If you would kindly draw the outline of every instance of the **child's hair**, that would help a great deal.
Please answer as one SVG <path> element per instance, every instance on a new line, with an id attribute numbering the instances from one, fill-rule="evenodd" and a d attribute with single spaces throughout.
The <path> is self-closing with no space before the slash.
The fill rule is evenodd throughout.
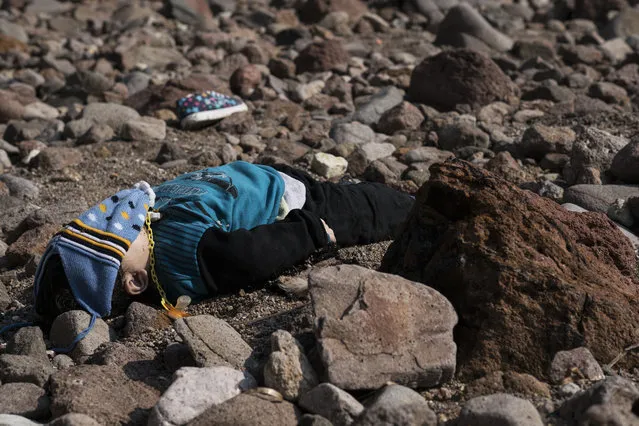
<path id="1" fill-rule="evenodd" d="M 43 272 L 42 279 L 40 284 L 41 288 L 39 289 L 36 304 L 38 308 L 38 313 L 44 317 L 52 319 L 64 312 L 76 309 L 82 309 L 76 300 L 72 292 L 59 255 L 52 255 L 49 260 L 46 267 Z"/>

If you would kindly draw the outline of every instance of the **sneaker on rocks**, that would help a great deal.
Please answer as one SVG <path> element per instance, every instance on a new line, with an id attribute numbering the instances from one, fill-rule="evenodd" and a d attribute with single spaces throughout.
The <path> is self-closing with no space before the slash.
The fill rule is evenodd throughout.
<path id="1" fill-rule="evenodd" d="M 206 91 L 204 92 L 191 94 L 178 100 L 177 103 L 177 113 L 183 129 L 195 129 L 204 127 L 214 122 L 229 116 L 235 113 L 247 111 L 248 107 L 244 102 L 237 98 L 231 97 L 212 91 Z"/>

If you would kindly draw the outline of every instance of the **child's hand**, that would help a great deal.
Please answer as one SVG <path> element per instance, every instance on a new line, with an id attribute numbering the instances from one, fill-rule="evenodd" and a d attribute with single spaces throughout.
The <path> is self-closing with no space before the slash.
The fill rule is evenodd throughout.
<path id="1" fill-rule="evenodd" d="M 336 239 L 334 233 L 334 232 L 326 223 L 322 218 L 321 221 L 323 224 L 327 234 L 329 238 L 330 243 L 336 243 Z"/>

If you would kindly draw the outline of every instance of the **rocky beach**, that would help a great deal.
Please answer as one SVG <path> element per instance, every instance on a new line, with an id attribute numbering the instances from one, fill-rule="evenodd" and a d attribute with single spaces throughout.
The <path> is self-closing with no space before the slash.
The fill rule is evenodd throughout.
<path id="1" fill-rule="evenodd" d="M 0 426 L 180 425 L 493 426 L 638 426 L 639 418 L 639 1 L 633 0 L 3 0 L 0 15 L 0 328 L 7 327 L 0 337 Z M 318 180 L 345 183 L 376 181 L 415 196 L 415 205 L 396 240 L 355 247 L 331 247 L 270 281 L 188 307 L 189 316 L 172 321 L 161 307 L 148 303 L 117 304 L 70 353 L 60 353 L 89 323 L 91 315 L 74 309 L 45 324 L 34 312 L 33 277 L 49 239 L 65 224 L 102 199 L 143 179 L 153 186 L 189 171 L 226 164 L 238 160 L 264 165 L 287 164 L 308 171 Z M 206 127 L 185 131 L 178 120 L 175 103 L 186 95 L 210 90 L 241 98 L 249 108 Z"/>

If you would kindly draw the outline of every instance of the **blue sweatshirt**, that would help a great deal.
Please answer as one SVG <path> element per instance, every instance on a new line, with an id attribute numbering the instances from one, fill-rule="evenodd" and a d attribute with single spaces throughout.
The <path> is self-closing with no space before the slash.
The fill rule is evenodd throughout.
<path id="1" fill-rule="evenodd" d="M 202 277 L 198 256 L 198 247 L 205 232 L 210 229 L 228 232 L 244 229 L 249 230 L 259 226 L 273 223 L 277 218 L 284 189 L 284 182 L 278 172 L 271 167 L 252 164 L 240 161 L 214 168 L 210 168 L 186 174 L 153 188 L 156 194 L 155 208 L 163 215 L 160 220 L 152 224 L 155 244 L 156 270 L 159 279 L 171 302 L 184 293 L 195 301 L 199 301 L 211 295 L 210 288 Z"/>

